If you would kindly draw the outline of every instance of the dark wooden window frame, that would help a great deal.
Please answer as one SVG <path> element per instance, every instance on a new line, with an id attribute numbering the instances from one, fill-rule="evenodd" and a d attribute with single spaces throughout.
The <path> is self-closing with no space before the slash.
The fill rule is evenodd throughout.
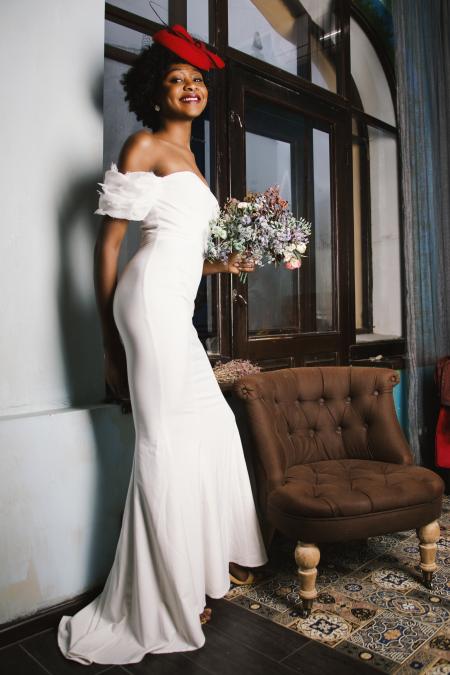
<path id="1" fill-rule="evenodd" d="M 371 215 L 369 153 L 369 141 L 367 129 L 367 125 L 354 117 L 354 121 L 357 128 L 357 132 L 352 131 L 352 143 L 358 145 L 360 154 L 359 161 L 361 219 L 362 287 L 362 328 L 355 328 L 355 334 L 364 333 L 371 333 L 373 329 L 373 310 L 372 293 L 373 285 L 372 262 L 371 233 Z M 353 100 L 359 108 L 363 108 L 361 100 L 355 84 L 353 82 Z"/>
<path id="2" fill-rule="evenodd" d="M 351 193 L 351 185 L 348 181 L 350 175 L 347 169 L 348 157 L 340 139 L 345 132 L 348 121 L 342 110 L 335 109 L 331 114 L 329 107 L 322 101 L 312 102 L 299 91 L 293 93 L 292 88 L 270 82 L 262 75 L 233 63 L 231 67 L 231 79 L 237 79 L 238 85 L 231 85 L 230 109 L 233 113 L 231 121 L 230 144 L 234 158 L 232 171 L 230 155 L 229 169 L 230 181 L 230 193 L 242 198 L 245 184 L 245 131 L 237 120 L 244 119 L 245 97 L 249 94 L 303 114 L 311 121 L 317 122 L 318 129 L 325 126 L 330 135 L 331 202 L 333 206 L 332 219 L 334 223 L 347 222 L 349 203 L 344 202 L 342 195 Z M 270 360 L 271 353 L 278 358 L 295 357 L 295 365 L 301 365 L 305 359 L 312 360 L 308 355 L 320 352 L 322 362 L 329 362 L 333 353 L 333 362 L 346 363 L 348 359 L 348 346 L 351 342 L 351 310 L 349 304 L 352 294 L 346 293 L 343 285 L 333 284 L 334 329 L 326 332 L 310 332 L 261 335 L 251 338 L 247 333 L 245 305 L 240 303 L 233 304 L 233 323 L 235 328 L 232 336 L 235 355 L 241 352 L 244 357 L 263 362 Z M 334 269 L 334 279 L 347 278 L 353 265 L 353 238 L 347 228 L 333 228 L 333 249 L 337 254 L 333 259 L 333 265 L 339 267 L 339 273 Z M 237 278 L 232 280 L 233 289 L 246 300 L 247 284 L 241 284 Z M 340 183 L 339 200 L 335 194 L 338 179 Z M 249 351 L 244 353 L 244 344 Z"/>

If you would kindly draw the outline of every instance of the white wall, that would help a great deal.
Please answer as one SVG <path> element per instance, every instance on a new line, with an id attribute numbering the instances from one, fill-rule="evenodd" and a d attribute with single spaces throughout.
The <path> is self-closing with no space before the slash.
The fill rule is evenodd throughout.
<path id="1" fill-rule="evenodd" d="M 110 566 L 118 535 L 133 450 L 134 434 L 131 416 L 122 416 L 117 406 L 104 404 L 103 359 L 100 328 L 93 287 L 93 247 L 101 219 L 93 214 L 98 201 L 97 184 L 103 173 L 103 120 L 102 113 L 104 30 L 104 0 L 18 0 L 2 3 L 0 27 L 1 110 L 0 143 L 2 150 L 0 173 L 3 236 L 0 251 L 1 320 L 0 339 L 0 625 L 75 596 L 103 581 Z"/>
<path id="2" fill-rule="evenodd" d="M 92 259 L 93 245 L 100 218 L 92 214 L 97 198 L 96 181 L 101 180 L 103 135 L 102 102 L 104 17 L 104 0 L 42 0 L 37 4 L 32 0 L 2 3 L 0 28 L 1 108 L 0 145 L 2 151 L 0 182 L 2 193 L 2 240 L 0 278 L 2 293 L 0 347 L 2 362 L 2 375 L 0 383 L 0 409 L 2 413 L 20 413 L 96 401 L 103 395 L 101 343 L 92 290 Z"/>
<path id="3" fill-rule="evenodd" d="M 133 428 L 130 416 L 124 416 L 117 406 L 98 405 L 87 409 L 61 409 L 34 415 L 3 418 L 1 422 L 0 480 L 0 625 L 67 600 L 104 582 L 111 566 L 118 538 L 133 454 Z"/>

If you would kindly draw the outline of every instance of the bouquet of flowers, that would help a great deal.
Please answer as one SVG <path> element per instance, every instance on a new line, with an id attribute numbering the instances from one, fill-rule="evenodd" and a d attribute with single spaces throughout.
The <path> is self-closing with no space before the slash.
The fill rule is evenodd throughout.
<path id="1" fill-rule="evenodd" d="M 240 252 L 244 257 L 253 258 L 255 265 L 262 266 L 267 263 L 273 263 L 277 266 L 282 262 L 287 269 L 295 269 L 301 266 L 301 260 L 306 250 L 311 232 L 311 224 L 302 218 L 296 219 L 288 207 L 288 202 L 280 197 L 278 185 L 273 185 L 261 193 L 251 192 L 247 193 L 243 201 L 230 196 L 217 216 L 210 221 L 205 253 L 205 258 L 211 262 L 218 260 L 225 263 L 232 252 Z M 240 272 L 239 277 L 241 281 L 246 281 L 247 273 Z"/>

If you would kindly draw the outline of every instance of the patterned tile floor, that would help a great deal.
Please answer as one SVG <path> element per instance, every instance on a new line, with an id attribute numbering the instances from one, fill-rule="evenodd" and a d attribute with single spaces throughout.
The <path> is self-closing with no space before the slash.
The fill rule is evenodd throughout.
<path id="1" fill-rule="evenodd" d="M 414 530 L 372 538 L 365 541 L 322 546 L 317 581 L 318 597 L 308 619 L 302 619 L 299 610 L 301 606 L 294 556 L 295 542 L 278 535 L 272 543 L 267 565 L 259 569 L 256 584 L 249 586 L 231 586 L 226 599 L 285 627 L 321 642 L 378 668 L 383 672 L 404 675 L 408 673 L 450 674 L 450 496 L 445 496 L 441 521 L 441 537 L 438 543 L 437 561 L 438 569 L 435 573 L 433 590 L 427 590 L 421 583 L 418 542 Z"/>

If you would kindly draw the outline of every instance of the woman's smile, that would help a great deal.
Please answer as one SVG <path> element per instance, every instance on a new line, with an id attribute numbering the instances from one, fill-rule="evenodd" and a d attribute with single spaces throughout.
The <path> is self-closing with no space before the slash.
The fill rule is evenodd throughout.
<path id="1" fill-rule="evenodd" d="M 198 95 L 186 95 L 180 98 L 181 101 L 187 103 L 199 103 L 201 99 L 200 98 Z"/>

